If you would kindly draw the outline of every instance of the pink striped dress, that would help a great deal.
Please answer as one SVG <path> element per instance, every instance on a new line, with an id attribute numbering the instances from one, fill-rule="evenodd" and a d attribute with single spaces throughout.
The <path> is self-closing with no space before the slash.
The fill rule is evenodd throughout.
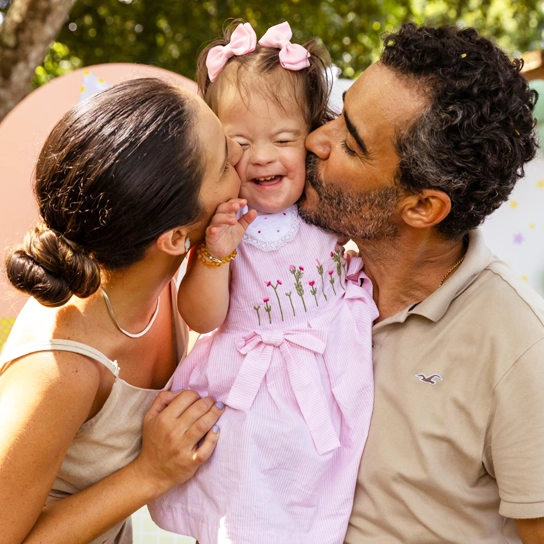
<path id="1" fill-rule="evenodd" d="M 363 273 L 361 259 L 353 258 L 348 266 L 335 237 L 301 221 L 294 206 L 278 214 L 260 215 L 248 230 L 233 263 L 228 317 L 219 329 L 201 338 L 174 376 L 173 389 L 190 388 L 223 402 L 227 406 L 220 420 L 221 435 L 215 452 L 190 481 L 170 491 L 149 506 L 154 521 L 165 529 L 197 538 L 200 544 L 340 544 L 343 540 L 351 510 L 358 468 L 368 431 L 373 405 L 373 380 L 371 350 L 371 325 L 377 314 L 369 281 Z"/>

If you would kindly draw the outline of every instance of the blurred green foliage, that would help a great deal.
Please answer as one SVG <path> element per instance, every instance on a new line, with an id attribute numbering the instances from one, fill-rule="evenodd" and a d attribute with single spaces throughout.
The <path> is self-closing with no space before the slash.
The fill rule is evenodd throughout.
<path id="1" fill-rule="evenodd" d="M 352 78 L 377 58 L 381 49 L 380 35 L 406 21 L 435 25 L 444 23 L 475 27 L 484 35 L 492 38 L 513 57 L 526 50 L 542 48 L 544 36 L 543 0 L 289 0 L 283 1 L 256 0 L 252 2 L 231 0 L 77 0 L 66 23 L 41 66 L 36 69 L 35 85 L 43 84 L 52 78 L 82 66 L 111 62 L 133 62 L 157 65 L 193 78 L 198 50 L 219 35 L 225 21 L 230 18 L 243 18 L 253 25 L 260 37 L 269 26 L 288 20 L 295 31 L 294 41 L 300 42 L 312 36 L 319 36 L 329 49 L 334 62 L 340 69 L 343 77 Z M 7 9 L 10 0 L 0 0 L 0 13 Z"/>

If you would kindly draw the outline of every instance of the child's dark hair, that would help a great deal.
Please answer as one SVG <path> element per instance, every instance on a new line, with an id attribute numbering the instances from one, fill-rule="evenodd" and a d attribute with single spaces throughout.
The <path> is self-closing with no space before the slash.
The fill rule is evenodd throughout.
<path id="1" fill-rule="evenodd" d="M 196 125 L 197 117 L 195 100 L 175 86 L 157 79 L 145 78 L 122 83 L 91 97 L 74 107 L 58 122 L 45 142 L 37 163 L 34 189 L 42 221 L 27 234 L 23 244 L 10 250 L 6 258 L 6 272 L 11 283 L 20 290 L 34 297 L 45 306 L 55 307 L 66 303 L 73 294 L 85 299 L 99 288 L 101 270 L 115 270 L 129 266 L 142 258 L 145 252 L 162 233 L 179 226 L 191 224 L 200 218 L 203 212 L 200 193 L 203 175 L 201 144 Z"/>
<path id="2" fill-rule="evenodd" d="M 281 77 L 290 82 L 291 86 L 279 85 L 263 85 L 263 92 L 275 100 L 281 108 L 286 96 L 295 97 L 304 114 L 309 130 L 313 130 L 335 117 L 328 104 L 332 83 L 330 76 L 331 59 L 327 50 L 315 37 L 302 45 L 310 54 L 309 61 L 311 66 L 297 71 L 287 70 L 280 65 L 277 48 L 263 46 L 257 43 L 255 50 L 245 55 L 231 57 L 213 83 L 209 79 L 205 61 L 211 48 L 219 45 L 223 46 L 229 43 L 232 33 L 243 20 L 238 19 L 228 23 L 223 32 L 223 36 L 209 44 L 199 55 L 197 63 L 197 81 L 200 94 L 215 113 L 218 113 L 219 105 L 225 82 L 234 83 L 243 96 L 249 96 L 247 76 L 266 74 L 273 75 L 281 74 Z"/>

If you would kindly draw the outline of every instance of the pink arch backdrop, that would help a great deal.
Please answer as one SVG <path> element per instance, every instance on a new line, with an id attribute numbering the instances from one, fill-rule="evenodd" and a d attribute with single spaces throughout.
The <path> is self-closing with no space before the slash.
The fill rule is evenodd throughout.
<path id="1" fill-rule="evenodd" d="M 120 82 L 141 77 L 158 77 L 196 92 L 196 84 L 191 80 L 178 74 L 153 66 L 122 63 L 111 63 L 87 67 L 55 79 L 28 95 L 0 124 L 0 147 L 2 154 L 0 161 L 0 178 L 2 193 L 0 200 L 0 243 L 2 263 L 2 273 L 0 277 L 0 349 L 5 341 L 17 314 L 27 299 L 10 286 L 5 277 L 3 266 L 6 248 L 22 240 L 23 236 L 37 221 L 38 215 L 32 192 L 35 162 L 47 135 L 62 115 L 78 102 L 99 91 Z"/>

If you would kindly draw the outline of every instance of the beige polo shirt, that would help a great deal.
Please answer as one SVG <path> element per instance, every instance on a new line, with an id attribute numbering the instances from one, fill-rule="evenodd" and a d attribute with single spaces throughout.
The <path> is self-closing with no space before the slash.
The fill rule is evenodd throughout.
<path id="1" fill-rule="evenodd" d="M 520 542 L 512 518 L 544 517 L 544 301 L 504 263 L 493 257 L 477 231 L 470 235 L 467 255 L 458 270 L 426 300 L 374 326 L 375 407 L 369 435 L 363 456 L 346 543 L 351 544 L 491 544 Z"/>

